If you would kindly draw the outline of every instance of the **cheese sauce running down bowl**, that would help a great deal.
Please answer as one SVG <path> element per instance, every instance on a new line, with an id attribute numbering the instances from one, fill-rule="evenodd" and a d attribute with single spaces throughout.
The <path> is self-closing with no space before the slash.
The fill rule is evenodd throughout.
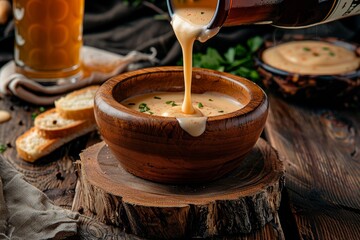
<path id="1" fill-rule="evenodd" d="M 179 67 L 160 67 L 156 68 L 149 68 L 122 74 L 107 81 L 100 88 L 95 97 L 95 114 L 100 133 L 114 155 L 128 172 L 145 179 L 166 183 L 190 183 L 211 181 L 219 178 L 233 170 L 240 164 L 242 160 L 253 147 L 258 139 L 264 127 L 268 111 L 268 100 L 262 89 L 252 82 L 240 77 L 225 73 L 204 69 L 193 69 L 192 80 L 192 94 L 204 96 L 210 103 L 208 93 L 213 98 L 217 97 L 231 99 L 236 105 L 242 104 L 235 109 L 220 115 L 206 117 L 204 133 L 195 137 L 184 130 L 176 117 L 162 116 L 151 114 L 144 108 L 144 112 L 139 112 L 139 105 L 134 109 L 129 108 L 127 101 L 135 96 L 157 93 L 156 97 L 162 98 L 159 93 L 173 93 L 183 97 L 184 87 L 183 69 Z M 200 111 L 199 104 L 194 96 L 194 108 Z M 203 98 L 202 103 L 204 109 L 206 104 Z"/>

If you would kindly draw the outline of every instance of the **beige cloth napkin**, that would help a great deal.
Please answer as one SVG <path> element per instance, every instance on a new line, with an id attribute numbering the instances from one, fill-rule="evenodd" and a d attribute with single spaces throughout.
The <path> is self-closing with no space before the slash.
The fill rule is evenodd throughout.
<path id="1" fill-rule="evenodd" d="M 31 239 L 37 240 L 44 239 L 62 239 L 69 236 L 75 235 L 77 231 L 78 214 L 54 205 L 52 203 L 43 192 L 26 182 L 21 174 L 14 169 L 1 155 L 0 158 L 0 239 L 10 239 L 14 240 Z"/>
<path id="2" fill-rule="evenodd" d="M 46 86 L 35 81 L 27 78 L 23 75 L 15 72 L 15 64 L 13 60 L 4 65 L 0 71 L 0 92 L 6 95 L 14 95 L 28 102 L 39 105 L 50 105 L 54 103 L 54 101 L 70 91 L 76 90 L 91 85 L 100 84 L 111 77 L 125 71 L 140 67 L 139 62 L 146 62 L 153 65 L 158 62 L 155 49 L 152 49 L 152 54 L 146 54 L 135 51 L 131 52 L 125 56 L 120 55 L 103 50 L 87 46 L 82 47 L 82 55 L 83 77 L 78 80 L 69 83 L 69 81 L 65 82 L 59 81 L 53 86 Z"/>

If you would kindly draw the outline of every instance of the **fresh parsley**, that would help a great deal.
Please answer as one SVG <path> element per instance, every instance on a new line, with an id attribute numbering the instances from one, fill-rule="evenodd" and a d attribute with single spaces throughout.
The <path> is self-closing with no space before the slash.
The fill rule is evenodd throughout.
<path id="1" fill-rule="evenodd" d="M 249 39 L 248 40 L 245 45 L 239 44 L 233 47 L 230 47 L 226 52 L 222 54 L 214 48 L 208 47 L 205 53 L 195 53 L 193 56 L 193 63 L 194 67 L 198 67 L 212 69 L 220 71 L 228 72 L 232 74 L 244 77 L 254 81 L 260 80 L 260 76 L 256 69 L 254 61 L 254 56 L 257 51 L 263 43 L 263 39 L 259 36 L 254 37 Z M 184 64 L 180 60 L 179 65 Z"/>
<path id="2" fill-rule="evenodd" d="M 166 104 L 170 105 L 174 107 L 175 106 L 176 106 L 178 105 L 174 102 L 176 101 L 166 101 Z"/>
<path id="3" fill-rule="evenodd" d="M 33 121 L 40 113 L 42 113 L 46 111 L 46 108 L 44 107 L 39 107 L 39 109 L 31 113 L 31 117 Z"/>
<path id="4" fill-rule="evenodd" d="M 6 151 L 7 147 L 5 144 L 0 144 L 0 153 L 4 153 Z"/>
<path id="5" fill-rule="evenodd" d="M 139 104 L 139 111 L 144 113 L 145 112 L 151 111 L 150 110 L 150 109 L 147 105 L 146 103 L 143 103 Z"/>

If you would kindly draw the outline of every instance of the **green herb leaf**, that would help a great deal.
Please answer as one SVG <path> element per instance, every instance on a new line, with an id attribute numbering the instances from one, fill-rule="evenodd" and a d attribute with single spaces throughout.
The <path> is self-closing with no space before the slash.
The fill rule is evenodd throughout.
<path id="1" fill-rule="evenodd" d="M 225 59 L 229 62 L 233 62 L 235 59 L 236 52 L 235 48 L 229 48 L 228 50 L 224 55 Z"/>
<path id="2" fill-rule="evenodd" d="M 259 36 L 255 36 L 257 37 L 250 38 L 247 42 L 249 48 L 252 53 L 256 52 L 260 47 L 263 43 L 263 39 Z"/>
<path id="3" fill-rule="evenodd" d="M 142 103 L 140 104 L 139 105 L 139 111 L 142 112 L 146 112 L 150 110 L 150 109 L 147 105 L 146 103 Z"/>
<path id="4" fill-rule="evenodd" d="M 198 104 L 198 108 L 203 108 L 204 107 L 202 103 L 200 101 Z"/>
<path id="5" fill-rule="evenodd" d="M 165 103 L 174 107 L 175 106 L 176 106 L 178 105 L 174 102 L 176 101 L 168 101 Z"/>
<path id="6" fill-rule="evenodd" d="M 241 58 L 245 57 L 249 54 L 249 50 L 247 48 L 240 44 L 236 45 L 234 49 L 235 49 L 235 54 L 236 58 Z"/>
<path id="7" fill-rule="evenodd" d="M 0 144 L 0 153 L 2 153 L 6 151 L 7 147 L 5 144 Z"/>
<path id="8" fill-rule="evenodd" d="M 303 50 L 306 51 L 310 51 L 311 49 L 307 47 L 304 47 Z"/>
<path id="9" fill-rule="evenodd" d="M 227 72 L 247 78 L 251 80 L 256 81 L 260 80 L 260 76 L 257 72 L 253 58 L 256 51 L 260 48 L 263 43 L 263 38 L 256 36 L 247 40 L 247 44 L 245 46 L 241 44 L 228 48 L 222 55 L 215 49 L 210 47 L 207 49 L 206 53 L 197 53 L 193 54 L 193 66 L 196 67 L 212 69 L 220 71 Z M 181 66 L 183 64 L 182 60 L 177 63 Z"/>
<path id="10" fill-rule="evenodd" d="M 217 50 L 212 48 L 208 48 L 206 53 L 205 55 L 201 55 L 200 60 L 201 66 L 205 68 L 216 69 L 224 63 L 225 63 L 224 59 L 221 56 Z"/>
<path id="11" fill-rule="evenodd" d="M 34 112 L 31 114 L 31 119 L 34 120 L 39 114 L 40 113 Z"/>

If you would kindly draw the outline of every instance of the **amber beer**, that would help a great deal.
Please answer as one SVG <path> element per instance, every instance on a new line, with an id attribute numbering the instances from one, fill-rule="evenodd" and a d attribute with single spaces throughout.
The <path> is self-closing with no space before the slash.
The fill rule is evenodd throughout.
<path id="1" fill-rule="evenodd" d="M 46 80 L 67 78 L 76 76 L 80 71 L 80 53 L 82 45 L 82 28 L 84 8 L 84 0 L 13 0 L 13 10 L 15 22 L 15 47 L 14 52 L 17 71 L 32 79 L 47 81 Z"/>
<path id="2" fill-rule="evenodd" d="M 277 26 L 287 28 L 295 28 L 309 26 L 338 19 L 356 14 L 360 14 L 360 0 L 275 0 L 167 0 L 170 16 L 178 9 L 183 8 L 202 8 L 207 7 L 216 9 L 215 14 L 208 28 L 237 25 L 259 23 L 268 23 Z"/>

